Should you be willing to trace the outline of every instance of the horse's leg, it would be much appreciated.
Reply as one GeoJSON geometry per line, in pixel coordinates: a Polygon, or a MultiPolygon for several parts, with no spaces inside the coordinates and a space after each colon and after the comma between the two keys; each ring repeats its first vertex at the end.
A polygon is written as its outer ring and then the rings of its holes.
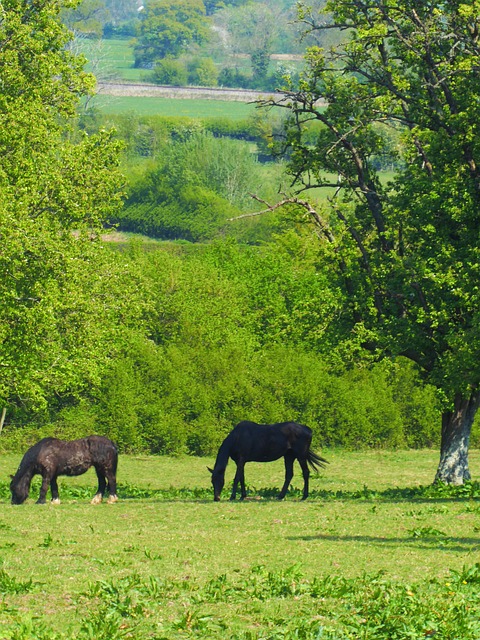
{"type": "Polygon", "coordinates": [[[245,463],[243,463],[241,467],[240,481],[241,491],[241,500],[244,500],[246,497],[245,479],[244,472],[245,463]]]}
{"type": "Polygon", "coordinates": [[[109,495],[107,503],[110,504],[117,502],[118,498],[116,492],[116,475],[111,471],[109,470],[105,472],[107,480],[107,487],[109,495]]]}
{"type": "Polygon", "coordinates": [[[286,494],[294,474],[293,467],[295,456],[290,449],[284,456],[285,468],[285,479],[284,484],[278,496],[278,500],[282,500],[286,494]]]}
{"type": "Polygon", "coordinates": [[[232,492],[229,500],[235,500],[238,484],[240,481],[241,487],[241,499],[244,499],[246,496],[244,478],[244,467],[245,463],[241,459],[236,463],[237,467],[233,483],[232,492]]]}
{"type": "Polygon", "coordinates": [[[51,495],[51,502],[54,504],[60,504],[59,494],[58,490],[57,477],[55,476],[51,479],[50,483],[51,495]]]}
{"type": "Polygon", "coordinates": [[[37,504],[45,504],[46,502],[46,496],[50,482],[50,478],[47,474],[42,476],[42,483],[41,485],[39,499],[37,500],[37,504]]]}
{"type": "Polygon", "coordinates": [[[306,459],[299,459],[298,460],[302,470],[304,481],[304,486],[302,500],[304,500],[308,497],[309,493],[309,481],[310,471],[306,459]]]}
{"type": "Polygon", "coordinates": [[[103,472],[99,468],[95,467],[96,472],[98,480],[98,486],[97,491],[95,495],[91,500],[91,504],[98,504],[102,502],[103,496],[105,492],[106,486],[106,479],[103,472]]]}

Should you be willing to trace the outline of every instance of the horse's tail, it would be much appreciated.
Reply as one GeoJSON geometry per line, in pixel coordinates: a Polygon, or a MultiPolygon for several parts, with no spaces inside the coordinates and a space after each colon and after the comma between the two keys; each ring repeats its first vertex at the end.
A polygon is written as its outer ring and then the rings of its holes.
{"type": "Polygon", "coordinates": [[[327,460],[321,457],[317,454],[310,450],[308,450],[306,460],[307,458],[307,462],[313,470],[318,472],[321,468],[325,468],[326,465],[329,464],[327,460]]]}

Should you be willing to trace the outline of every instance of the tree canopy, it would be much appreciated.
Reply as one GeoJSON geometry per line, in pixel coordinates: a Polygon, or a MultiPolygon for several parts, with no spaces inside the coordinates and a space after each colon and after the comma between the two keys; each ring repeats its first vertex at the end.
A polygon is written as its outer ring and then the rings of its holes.
{"type": "Polygon", "coordinates": [[[104,219],[118,207],[123,179],[118,171],[119,154],[118,144],[109,132],[78,136],[72,125],[78,100],[92,89],[94,78],[83,72],[83,60],[74,57],[66,47],[70,35],[58,17],[63,5],[55,0],[33,3],[28,0],[4,0],[0,17],[0,223],[2,239],[0,259],[0,365],[1,369],[0,398],[3,404],[44,405],[53,394],[74,393],[96,379],[113,343],[119,314],[125,313],[123,302],[113,293],[120,288],[121,273],[104,253],[98,240],[104,219]]]}
{"type": "Polygon", "coordinates": [[[289,85],[276,103],[290,112],[283,143],[289,150],[289,170],[296,193],[327,187],[335,191],[325,208],[314,207],[305,201],[301,203],[317,226],[322,242],[323,258],[343,296],[343,310],[336,324],[337,338],[351,340],[370,351],[375,358],[404,356],[416,362],[425,379],[435,385],[443,402],[442,441],[437,480],[459,484],[469,478],[468,444],[471,425],[480,401],[480,334],[479,311],[480,243],[480,85],[478,81],[480,46],[480,3],[476,0],[465,0],[446,3],[429,0],[341,0],[326,3],[326,14],[315,12],[305,3],[299,4],[299,18],[307,32],[339,30],[343,42],[327,51],[315,46],[306,51],[306,68],[297,86],[289,85]],[[384,154],[396,165],[396,175],[389,181],[378,172],[378,157],[384,154]],[[309,132],[312,121],[321,124],[314,142],[309,132]]]}
{"type": "Polygon", "coordinates": [[[152,66],[156,61],[169,56],[176,57],[193,44],[200,44],[208,38],[209,32],[209,24],[207,19],[205,6],[202,0],[152,0],[146,4],[141,14],[140,36],[134,49],[136,66],[152,66]]]}

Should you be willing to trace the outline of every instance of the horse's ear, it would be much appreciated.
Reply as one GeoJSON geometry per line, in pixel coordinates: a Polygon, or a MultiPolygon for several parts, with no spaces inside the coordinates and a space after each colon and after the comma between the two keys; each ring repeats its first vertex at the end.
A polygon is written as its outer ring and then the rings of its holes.
{"type": "Polygon", "coordinates": [[[208,471],[212,474],[213,474],[213,469],[211,469],[211,468],[207,466],[208,471]]]}

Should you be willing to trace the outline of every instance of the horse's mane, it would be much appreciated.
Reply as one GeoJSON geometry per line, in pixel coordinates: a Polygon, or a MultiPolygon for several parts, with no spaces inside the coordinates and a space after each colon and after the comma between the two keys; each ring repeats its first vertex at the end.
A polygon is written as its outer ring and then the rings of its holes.
{"type": "Polygon", "coordinates": [[[231,432],[225,439],[222,443],[218,451],[214,467],[216,469],[225,469],[228,463],[231,445],[233,438],[231,432]]]}
{"type": "Polygon", "coordinates": [[[25,477],[30,476],[30,480],[34,473],[30,473],[33,468],[33,464],[37,458],[38,452],[41,447],[46,441],[53,440],[53,438],[44,438],[31,447],[27,451],[24,455],[14,476],[13,475],[13,480],[18,483],[25,477]]]}

